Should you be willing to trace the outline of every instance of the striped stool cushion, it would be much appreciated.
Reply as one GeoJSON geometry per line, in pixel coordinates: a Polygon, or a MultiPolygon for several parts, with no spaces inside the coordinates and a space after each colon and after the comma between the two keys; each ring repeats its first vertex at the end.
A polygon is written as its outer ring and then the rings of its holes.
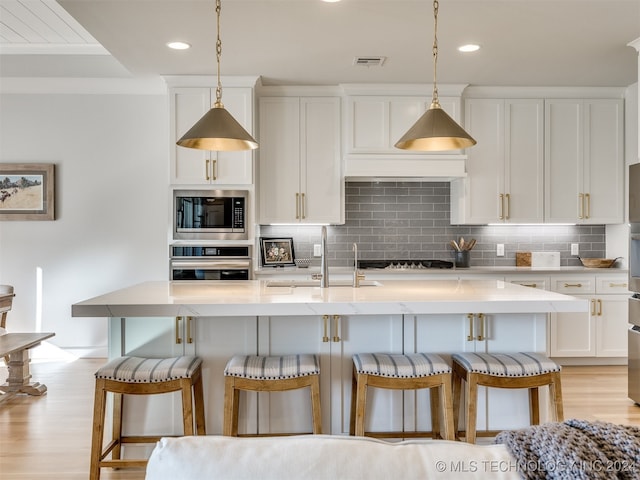
{"type": "Polygon", "coordinates": [[[98,370],[95,374],[96,378],[116,381],[128,383],[149,383],[162,382],[184,378],[191,378],[196,369],[202,364],[202,360],[198,357],[192,356],[183,356],[171,358],[145,358],[129,356],[124,356],[112,360],[98,370]]]}
{"type": "Polygon", "coordinates": [[[415,378],[447,373],[451,373],[451,368],[439,355],[430,353],[420,353],[404,355],[399,354],[371,353],[355,354],[353,360],[357,373],[384,377],[407,378],[415,378]]]}
{"type": "Polygon", "coordinates": [[[457,353],[452,355],[452,359],[458,363],[466,370],[472,372],[497,376],[512,377],[520,377],[533,376],[553,372],[559,372],[562,368],[553,361],[544,355],[538,353],[526,352],[521,352],[517,353],[457,353]]]}
{"type": "Polygon", "coordinates": [[[318,356],[311,354],[295,354],[297,355],[273,356],[250,356],[236,355],[230,359],[225,368],[224,375],[244,378],[265,380],[276,379],[298,378],[303,376],[316,375],[320,374],[319,361],[318,356]]]}

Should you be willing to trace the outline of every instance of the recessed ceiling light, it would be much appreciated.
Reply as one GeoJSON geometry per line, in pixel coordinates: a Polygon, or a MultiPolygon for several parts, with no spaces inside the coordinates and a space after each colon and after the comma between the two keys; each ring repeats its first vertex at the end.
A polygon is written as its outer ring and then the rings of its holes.
{"type": "Polygon", "coordinates": [[[342,1],[340,0],[322,0],[323,2],[328,3],[336,3],[342,1]]]}
{"type": "Polygon", "coordinates": [[[461,46],[457,49],[461,52],[474,52],[480,49],[480,46],[475,44],[468,44],[461,46]]]}
{"type": "Polygon", "coordinates": [[[170,48],[176,50],[184,50],[188,49],[192,46],[188,43],[177,41],[173,42],[168,42],[166,45],[170,48]]]}

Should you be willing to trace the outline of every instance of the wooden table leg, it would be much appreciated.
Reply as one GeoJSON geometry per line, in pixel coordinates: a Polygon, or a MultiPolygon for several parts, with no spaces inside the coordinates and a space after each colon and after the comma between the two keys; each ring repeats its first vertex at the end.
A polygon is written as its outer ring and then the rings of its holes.
{"type": "Polygon", "coordinates": [[[9,354],[10,359],[8,365],[9,375],[5,384],[0,385],[0,389],[7,394],[16,394],[20,393],[37,396],[45,394],[47,390],[46,385],[35,382],[30,382],[31,376],[29,367],[30,361],[29,350],[25,349],[9,354]]]}

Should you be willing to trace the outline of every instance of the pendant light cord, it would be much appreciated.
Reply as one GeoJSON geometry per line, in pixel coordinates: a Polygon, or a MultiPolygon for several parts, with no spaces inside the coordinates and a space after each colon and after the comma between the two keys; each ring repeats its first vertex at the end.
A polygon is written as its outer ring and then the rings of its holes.
{"type": "Polygon", "coordinates": [[[434,22],[434,40],[432,52],[433,54],[433,86],[432,107],[439,107],[438,91],[437,86],[437,68],[438,46],[437,34],[438,20],[438,14],[439,4],[438,0],[433,0],[434,22]]]}
{"type": "Polygon", "coordinates": [[[216,101],[214,106],[217,108],[222,108],[224,107],[221,100],[222,96],[221,72],[220,61],[221,61],[222,45],[220,34],[220,22],[221,4],[221,0],[216,0],[217,29],[216,51],[217,71],[216,101]]]}

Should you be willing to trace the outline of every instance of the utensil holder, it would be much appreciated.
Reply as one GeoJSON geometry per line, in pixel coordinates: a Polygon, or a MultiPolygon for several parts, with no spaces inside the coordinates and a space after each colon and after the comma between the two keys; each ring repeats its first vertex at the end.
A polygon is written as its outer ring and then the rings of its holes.
{"type": "Polygon", "coordinates": [[[469,268],[470,264],[470,253],[467,249],[462,251],[454,251],[455,257],[454,261],[456,268],[469,268]]]}

